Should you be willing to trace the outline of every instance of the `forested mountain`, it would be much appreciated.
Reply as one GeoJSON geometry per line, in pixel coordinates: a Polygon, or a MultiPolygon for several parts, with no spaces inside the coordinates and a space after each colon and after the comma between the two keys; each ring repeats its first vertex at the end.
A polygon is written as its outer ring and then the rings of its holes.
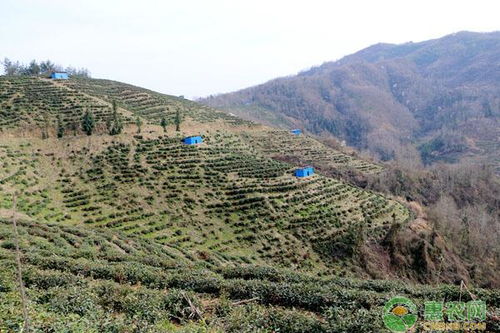
{"type": "Polygon", "coordinates": [[[294,76],[279,78],[257,86],[231,93],[205,98],[200,101],[246,118],[282,127],[301,127],[314,134],[334,136],[357,148],[369,150],[384,160],[395,159],[427,164],[437,161],[455,162],[460,159],[470,159],[475,162],[487,162],[498,169],[500,158],[500,32],[484,33],[460,32],[437,39],[415,43],[411,42],[399,45],[389,44],[377,44],[334,62],[328,62],[294,76]]]}

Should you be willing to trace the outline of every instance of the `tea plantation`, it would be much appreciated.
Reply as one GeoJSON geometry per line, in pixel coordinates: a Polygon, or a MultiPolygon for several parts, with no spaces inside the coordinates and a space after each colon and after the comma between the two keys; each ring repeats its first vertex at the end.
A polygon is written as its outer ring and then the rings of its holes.
{"type": "Polygon", "coordinates": [[[312,165],[319,163],[335,168],[351,168],[363,173],[377,174],[383,167],[330,148],[307,136],[300,136],[254,124],[183,99],[108,80],[72,79],[65,82],[33,77],[0,77],[0,332],[19,332],[23,324],[23,304],[17,279],[16,240],[18,245],[30,327],[35,332],[384,332],[381,314],[384,303],[394,295],[407,295],[421,308],[424,300],[467,300],[471,293],[489,303],[488,328],[494,331],[500,329],[496,320],[500,297],[498,290],[471,289],[469,294],[452,285],[434,286],[415,285],[405,281],[360,279],[358,253],[361,243],[383,243],[393,226],[411,224],[414,217],[404,202],[349,185],[341,180],[317,174],[304,178],[295,178],[293,171],[299,165],[283,162],[283,157],[298,157],[312,165]],[[105,122],[112,116],[112,102],[117,103],[126,130],[118,135],[107,135],[105,122]],[[95,115],[98,131],[87,137],[78,128],[84,112],[89,110],[95,115]],[[181,139],[188,135],[202,135],[203,144],[186,146],[181,139]],[[65,127],[63,138],[55,138],[55,120],[61,117],[65,127]],[[140,134],[135,127],[134,121],[139,116],[145,123],[140,134]],[[178,114],[182,115],[181,129],[175,132],[173,124],[178,114]],[[38,130],[45,127],[49,137],[41,139],[38,130]],[[162,118],[169,120],[165,131],[159,125],[162,118]]]}
{"type": "Polygon", "coordinates": [[[96,143],[89,150],[84,137],[73,139],[72,146],[82,148],[74,151],[62,140],[40,140],[14,139],[12,144],[0,147],[0,153],[3,163],[0,184],[4,190],[0,195],[0,207],[11,208],[13,190],[24,191],[17,205],[20,212],[48,223],[53,222],[119,231],[125,234],[180,248],[213,253],[205,260],[238,263],[272,263],[287,267],[304,268],[338,274],[348,274],[343,254],[333,258],[333,246],[348,250],[354,243],[353,234],[360,232],[375,240],[381,240],[394,222],[406,222],[411,218],[408,209],[395,200],[350,186],[338,180],[317,175],[304,179],[293,177],[293,166],[262,156],[236,134],[216,131],[205,136],[205,142],[199,146],[184,145],[179,138],[160,135],[154,138],[134,137],[114,137],[111,141],[96,143]]]}
{"type": "MultiPolygon", "coordinates": [[[[23,278],[27,292],[32,331],[79,332],[269,332],[277,330],[287,332],[380,332],[382,306],[393,296],[402,294],[410,297],[421,309],[424,300],[469,300],[470,296],[455,286],[422,286],[393,281],[347,279],[336,277],[318,277],[265,266],[237,265],[222,265],[201,260],[184,251],[138,238],[133,238],[113,231],[21,220],[18,224],[21,251],[23,255],[23,278]]],[[[0,219],[0,260],[2,269],[0,273],[0,321],[6,331],[18,331],[22,320],[21,302],[15,281],[15,269],[13,235],[10,220],[0,219]]],[[[500,307],[499,291],[475,289],[470,291],[496,310],[500,307]]],[[[498,323],[490,317],[487,322],[492,331],[499,329],[498,323]]]]}

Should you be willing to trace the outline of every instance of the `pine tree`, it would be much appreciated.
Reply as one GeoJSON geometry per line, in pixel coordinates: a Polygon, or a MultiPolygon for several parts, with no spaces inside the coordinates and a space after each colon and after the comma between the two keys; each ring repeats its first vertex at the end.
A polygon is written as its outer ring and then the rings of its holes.
{"type": "Polygon", "coordinates": [[[108,119],[108,130],[110,135],[117,135],[121,133],[123,129],[123,123],[121,119],[121,116],[118,114],[116,101],[114,99],[113,101],[113,105],[112,103],[113,111],[112,119],[108,119]]]}
{"type": "Polygon", "coordinates": [[[82,119],[82,128],[85,133],[89,136],[92,135],[93,132],[95,127],[95,121],[94,117],[91,112],[87,110],[84,115],[82,119]]]}
{"type": "Polygon", "coordinates": [[[61,117],[60,114],[58,114],[57,119],[57,136],[58,138],[62,138],[63,137],[65,132],[65,128],[61,117]]]}
{"type": "Polygon", "coordinates": [[[143,123],[140,117],[137,117],[136,119],[137,133],[141,133],[141,126],[142,128],[143,123]]]}
{"type": "Polygon", "coordinates": [[[164,133],[168,132],[167,131],[167,125],[168,125],[167,121],[165,117],[162,117],[161,122],[160,124],[163,129],[164,133]]]}
{"type": "Polygon", "coordinates": [[[37,60],[32,60],[29,65],[26,69],[26,73],[29,75],[39,75],[40,73],[40,67],[36,61],[37,60]]]}
{"type": "Polygon", "coordinates": [[[180,130],[181,118],[179,109],[177,109],[176,114],[175,120],[176,130],[178,133],[180,130]]]}

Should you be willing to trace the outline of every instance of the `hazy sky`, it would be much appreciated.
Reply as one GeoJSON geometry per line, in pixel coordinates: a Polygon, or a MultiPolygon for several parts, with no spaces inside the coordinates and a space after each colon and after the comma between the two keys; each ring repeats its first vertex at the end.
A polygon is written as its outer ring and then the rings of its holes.
{"type": "Polygon", "coordinates": [[[471,1],[449,0],[388,0],[366,1],[352,0],[336,1],[250,0],[246,1],[200,0],[157,1],[149,0],[38,0],[0,0],[0,56],[27,62],[32,59],[50,59],[60,64],[88,68],[94,77],[118,80],[170,94],[192,97],[231,91],[258,84],[279,76],[289,75],[323,62],[336,59],[378,42],[398,43],[431,39],[462,30],[483,31],[500,30],[500,0],[475,0],[471,1]]]}

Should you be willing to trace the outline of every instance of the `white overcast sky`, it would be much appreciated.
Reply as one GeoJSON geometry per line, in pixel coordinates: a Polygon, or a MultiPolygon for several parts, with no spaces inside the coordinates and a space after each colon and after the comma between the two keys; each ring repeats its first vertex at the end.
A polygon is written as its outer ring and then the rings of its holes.
{"type": "Polygon", "coordinates": [[[500,30],[500,0],[364,0],[321,0],[266,0],[231,1],[215,0],[139,0],[0,0],[0,58],[8,57],[25,63],[33,59],[41,60],[50,59],[60,64],[88,68],[96,78],[106,78],[134,84],[169,94],[193,97],[232,91],[264,82],[275,77],[294,74],[299,71],[330,60],[335,60],[378,42],[398,43],[431,39],[462,30],[485,31],[500,30]]]}

